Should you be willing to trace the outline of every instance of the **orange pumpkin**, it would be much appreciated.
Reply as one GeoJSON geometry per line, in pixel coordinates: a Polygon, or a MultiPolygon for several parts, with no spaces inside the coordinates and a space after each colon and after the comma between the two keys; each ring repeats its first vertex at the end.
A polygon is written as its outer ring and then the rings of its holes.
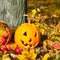
{"type": "Polygon", "coordinates": [[[16,29],[15,36],[15,42],[20,48],[27,49],[37,46],[37,45],[39,42],[40,38],[40,34],[38,28],[34,25],[36,24],[23,23],[24,24],[20,24],[22,25],[20,26],[16,29]]]}

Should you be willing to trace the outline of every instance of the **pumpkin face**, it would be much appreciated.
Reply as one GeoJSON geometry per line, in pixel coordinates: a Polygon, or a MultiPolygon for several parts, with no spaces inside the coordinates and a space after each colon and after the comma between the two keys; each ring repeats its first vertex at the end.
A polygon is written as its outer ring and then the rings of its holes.
{"type": "Polygon", "coordinates": [[[17,45],[21,48],[27,49],[37,46],[38,43],[40,39],[40,35],[38,30],[36,26],[33,24],[23,23],[25,24],[23,24],[17,28],[16,32],[15,33],[15,43],[17,43],[17,45]]]}

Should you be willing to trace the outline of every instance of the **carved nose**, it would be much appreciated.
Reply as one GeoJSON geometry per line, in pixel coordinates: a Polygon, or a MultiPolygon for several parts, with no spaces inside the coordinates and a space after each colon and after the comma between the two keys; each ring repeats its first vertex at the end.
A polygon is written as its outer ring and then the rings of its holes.
{"type": "Polygon", "coordinates": [[[33,41],[31,40],[30,38],[29,42],[33,41]]]}

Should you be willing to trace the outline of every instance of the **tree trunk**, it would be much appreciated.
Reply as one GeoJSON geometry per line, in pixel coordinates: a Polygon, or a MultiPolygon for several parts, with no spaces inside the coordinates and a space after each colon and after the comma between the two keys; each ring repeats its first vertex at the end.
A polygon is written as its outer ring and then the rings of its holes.
{"type": "Polygon", "coordinates": [[[25,12],[26,8],[26,1],[28,0],[0,0],[0,20],[4,20],[9,26],[9,27],[13,28],[16,27],[22,23],[25,22],[25,17],[22,15],[25,14],[26,10],[25,12]]]}

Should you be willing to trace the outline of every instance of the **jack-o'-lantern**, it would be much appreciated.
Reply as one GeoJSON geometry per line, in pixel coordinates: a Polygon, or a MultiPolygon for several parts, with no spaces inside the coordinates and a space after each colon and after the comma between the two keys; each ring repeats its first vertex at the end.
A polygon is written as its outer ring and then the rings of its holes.
{"type": "Polygon", "coordinates": [[[24,23],[22,24],[16,29],[15,36],[15,42],[20,48],[27,49],[37,46],[37,45],[39,42],[40,38],[40,34],[38,29],[35,24],[24,23]]]}

